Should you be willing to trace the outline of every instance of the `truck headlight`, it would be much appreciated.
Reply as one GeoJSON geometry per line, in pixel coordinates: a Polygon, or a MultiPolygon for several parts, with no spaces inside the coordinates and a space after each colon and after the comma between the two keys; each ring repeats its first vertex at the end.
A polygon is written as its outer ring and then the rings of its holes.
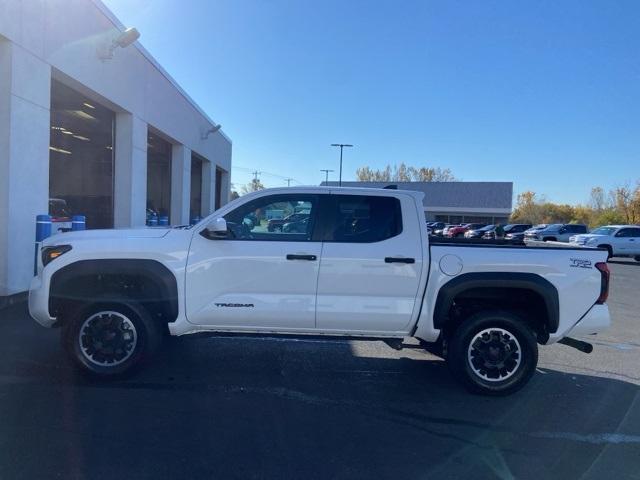
{"type": "Polygon", "coordinates": [[[72,249],[71,245],[58,245],[56,246],[51,246],[43,247],[41,253],[43,266],[45,266],[52,261],[72,249]]]}

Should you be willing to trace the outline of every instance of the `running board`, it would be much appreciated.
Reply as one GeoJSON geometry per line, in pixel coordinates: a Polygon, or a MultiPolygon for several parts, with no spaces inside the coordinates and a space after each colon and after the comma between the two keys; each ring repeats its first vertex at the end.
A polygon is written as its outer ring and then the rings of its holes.
{"type": "Polygon", "coordinates": [[[568,337],[565,337],[557,342],[571,347],[572,347],[584,353],[590,354],[593,350],[593,345],[583,341],[568,337]]]}
{"type": "Polygon", "coordinates": [[[395,349],[419,347],[418,346],[403,344],[403,337],[383,337],[359,335],[321,334],[256,332],[222,331],[197,331],[199,332],[189,333],[188,336],[208,338],[210,337],[225,338],[254,339],[291,340],[316,341],[320,342],[325,341],[381,341],[395,349]]]}
{"type": "Polygon", "coordinates": [[[423,344],[410,344],[404,343],[404,337],[384,337],[331,334],[284,334],[266,332],[262,333],[258,332],[237,332],[215,331],[203,331],[189,334],[198,337],[206,337],[252,339],[261,339],[301,341],[331,342],[342,341],[346,342],[351,341],[379,341],[384,343],[394,350],[411,349],[425,350],[423,344]]]}

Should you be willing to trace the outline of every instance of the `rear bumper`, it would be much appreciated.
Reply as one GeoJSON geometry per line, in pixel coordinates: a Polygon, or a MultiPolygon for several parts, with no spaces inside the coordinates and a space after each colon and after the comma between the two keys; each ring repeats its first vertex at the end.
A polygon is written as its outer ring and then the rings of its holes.
{"type": "Polygon", "coordinates": [[[564,337],[577,337],[591,335],[599,333],[607,329],[610,325],[610,316],[608,306],[605,304],[596,304],[572,327],[567,331],[561,334],[555,334],[550,337],[547,343],[548,344],[554,343],[564,337]]]}
{"type": "Polygon", "coordinates": [[[43,326],[50,328],[53,327],[56,322],[56,318],[49,315],[48,306],[48,285],[45,284],[40,276],[37,276],[32,279],[29,292],[29,299],[28,303],[30,316],[43,326]]]}

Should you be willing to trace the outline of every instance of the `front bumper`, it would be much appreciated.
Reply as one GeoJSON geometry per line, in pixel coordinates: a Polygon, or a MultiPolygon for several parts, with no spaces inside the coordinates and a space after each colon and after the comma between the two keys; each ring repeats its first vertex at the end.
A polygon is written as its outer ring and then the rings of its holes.
{"type": "Polygon", "coordinates": [[[44,283],[40,275],[32,279],[29,292],[29,299],[28,303],[30,316],[43,326],[49,328],[54,326],[56,322],[56,318],[49,315],[48,302],[49,297],[48,295],[49,285],[44,283]]]}

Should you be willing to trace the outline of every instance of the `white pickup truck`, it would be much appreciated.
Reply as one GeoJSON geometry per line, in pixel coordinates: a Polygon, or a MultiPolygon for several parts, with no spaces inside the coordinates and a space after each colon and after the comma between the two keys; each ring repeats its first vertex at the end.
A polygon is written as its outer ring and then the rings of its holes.
{"type": "Polygon", "coordinates": [[[231,202],[192,227],[81,231],[54,235],[43,243],[29,297],[30,314],[44,327],[61,326],[63,345],[74,363],[86,372],[105,377],[119,376],[152,355],[164,336],[208,332],[215,335],[247,335],[328,336],[349,339],[377,339],[401,349],[403,337],[416,337],[422,347],[445,358],[453,374],[471,391],[495,395],[511,393],[524,385],[536,370],[538,346],[561,342],[589,353],[592,345],[569,337],[594,334],[609,326],[607,251],[581,248],[541,248],[459,240],[430,240],[424,220],[422,193],[382,189],[313,187],[261,190],[231,202]],[[272,212],[306,212],[281,229],[268,229],[272,212]]]}

